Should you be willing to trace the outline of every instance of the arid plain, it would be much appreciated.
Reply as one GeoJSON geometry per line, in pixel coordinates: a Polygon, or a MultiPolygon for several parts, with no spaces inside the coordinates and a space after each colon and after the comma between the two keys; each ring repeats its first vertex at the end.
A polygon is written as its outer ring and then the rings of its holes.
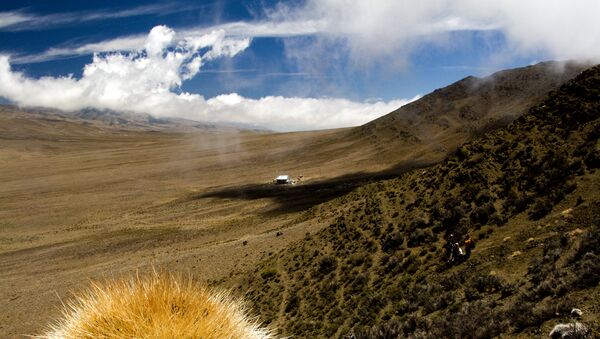
{"type": "Polygon", "coordinates": [[[203,280],[221,279],[234,272],[251,268],[256,262],[324,224],[326,220],[308,220],[300,213],[319,203],[349,191],[356,184],[390,167],[392,163],[384,157],[373,157],[377,145],[358,147],[346,139],[348,130],[277,134],[253,131],[208,129],[183,132],[173,129],[154,130],[152,126],[110,125],[104,122],[4,107],[1,117],[0,170],[0,293],[4,306],[0,312],[0,337],[36,334],[52,318],[57,316],[62,302],[92,279],[100,279],[154,268],[182,272],[203,280]],[[283,173],[296,177],[303,175],[302,183],[288,187],[275,187],[271,179],[283,173]]]}

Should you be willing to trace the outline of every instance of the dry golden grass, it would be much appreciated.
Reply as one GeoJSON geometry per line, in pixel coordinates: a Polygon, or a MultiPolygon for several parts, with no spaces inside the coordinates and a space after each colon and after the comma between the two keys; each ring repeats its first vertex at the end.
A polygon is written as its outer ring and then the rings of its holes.
{"type": "Polygon", "coordinates": [[[231,297],[227,292],[209,289],[206,285],[195,282],[190,278],[182,278],[167,274],[152,273],[145,275],[137,275],[133,278],[110,280],[104,283],[92,282],[91,286],[82,293],[76,295],[64,308],[62,318],[55,322],[40,338],[227,338],[271,338],[270,331],[264,328],[246,314],[246,310],[240,301],[231,297]]]}

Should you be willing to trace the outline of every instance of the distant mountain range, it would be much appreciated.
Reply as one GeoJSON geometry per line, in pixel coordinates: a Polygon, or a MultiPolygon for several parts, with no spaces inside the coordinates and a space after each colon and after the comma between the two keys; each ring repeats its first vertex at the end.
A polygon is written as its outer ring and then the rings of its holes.
{"type": "Polygon", "coordinates": [[[90,108],[69,112],[45,108],[20,108],[9,104],[0,106],[3,112],[20,112],[27,115],[32,119],[61,120],[67,122],[77,123],[88,126],[107,127],[117,130],[144,131],[156,131],[186,133],[197,132],[204,132],[217,133],[241,131],[267,132],[268,130],[259,126],[237,123],[229,123],[225,122],[211,123],[202,122],[186,119],[165,117],[161,118],[157,118],[149,114],[126,112],[122,112],[110,110],[102,110],[90,108]]]}
{"type": "Polygon", "coordinates": [[[162,130],[182,132],[207,131],[214,132],[222,132],[246,130],[253,131],[268,131],[267,129],[254,125],[231,122],[227,122],[207,123],[188,119],[167,117],[162,117],[158,118],[148,114],[120,112],[109,110],[99,110],[91,108],[65,114],[70,115],[86,120],[102,121],[111,126],[157,130],[162,130]]]}

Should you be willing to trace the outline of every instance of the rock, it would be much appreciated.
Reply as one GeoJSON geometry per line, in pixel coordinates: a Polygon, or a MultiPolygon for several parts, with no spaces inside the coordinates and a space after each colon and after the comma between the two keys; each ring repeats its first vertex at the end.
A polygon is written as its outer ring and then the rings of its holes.
{"type": "Polygon", "coordinates": [[[575,229],[569,232],[569,235],[572,237],[574,237],[580,234],[584,233],[584,231],[582,229],[578,228],[575,229]]]}
{"type": "Polygon", "coordinates": [[[506,236],[508,237],[503,238],[503,242],[506,242],[512,238],[510,236],[506,236]]]}
{"type": "Polygon", "coordinates": [[[549,335],[550,338],[577,338],[584,337],[588,332],[588,328],[584,324],[577,322],[573,323],[565,324],[559,324],[555,325],[549,335]]]}
{"type": "Polygon", "coordinates": [[[572,216],[573,208],[570,208],[563,210],[561,213],[562,216],[566,218],[568,218],[572,216]]]}
{"type": "Polygon", "coordinates": [[[509,259],[511,259],[522,254],[522,252],[520,251],[516,251],[512,253],[509,257],[509,259]]]}
{"type": "Polygon", "coordinates": [[[571,316],[574,317],[579,318],[583,315],[583,311],[577,308],[573,308],[570,313],[571,316]]]}

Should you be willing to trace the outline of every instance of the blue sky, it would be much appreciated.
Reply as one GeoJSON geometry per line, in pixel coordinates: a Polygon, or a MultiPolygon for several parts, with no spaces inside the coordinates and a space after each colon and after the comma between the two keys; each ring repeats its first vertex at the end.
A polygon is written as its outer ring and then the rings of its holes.
{"type": "Polygon", "coordinates": [[[246,122],[283,130],[341,127],[363,123],[417,97],[469,75],[484,76],[501,69],[522,66],[547,59],[592,58],[597,57],[598,34],[572,38],[581,30],[595,32],[600,30],[592,12],[599,7],[592,1],[533,1],[524,5],[515,1],[491,1],[484,6],[474,1],[427,0],[422,2],[310,0],[302,1],[133,1],[5,1],[0,2],[0,54],[7,57],[5,75],[15,85],[0,91],[0,96],[24,106],[48,106],[69,110],[92,106],[111,109],[116,107],[163,116],[178,116],[199,120],[246,122]],[[142,59],[155,60],[148,56],[131,54],[144,50],[151,36],[156,39],[167,39],[161,57],[184,47],[183,62],[174,65],[158,59],[154,72],[171,70],[178,74],[166,84],[148,69],[134,74],[132,70],[142,59]],[[77,92],[77,88],[89,86],[86,90],[63,98],[33,98],[26,90],[36,87],[40,91],[77,92]],[[147,89],[149,93],[162,93],[160,98],[126,90],[127,85],[147,89]],[[295,123],[273,123],[288,112],[295,123]],[[195,57],[201,65],[196,71],[187,71],[195,57]],[[126,61],[103,57],[111,54],[125,55],[126,61]],[[191,41],[211,41],[196,50],[191,41]],[[84,76],[85,67],[96,70],[92,78],[84,76]],[[148,33],[156,26],[164,27],[153,35],[148,33]],[[147,105],[149,99],[158,103],[154,106],[147,105]],[[93,62],[94,51],[101,59],[93,62]],[[536,9],[535,18],[527,12],[536,9]],[[72,75],[67,82],[61,77],[72,75]]]}

